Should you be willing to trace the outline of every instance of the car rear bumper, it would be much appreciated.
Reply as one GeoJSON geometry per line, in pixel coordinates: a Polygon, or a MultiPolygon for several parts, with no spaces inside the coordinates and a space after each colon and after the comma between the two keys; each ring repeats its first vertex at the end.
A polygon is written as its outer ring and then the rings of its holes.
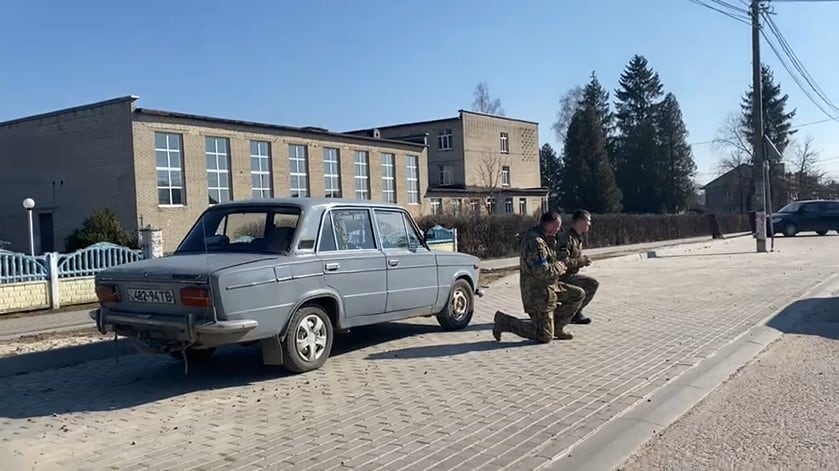
{"type": "Polygon", "coordinates": [[[105,308],[100,308],[89,312],[89,316],[95,321],[97,330],[103,334],[110,332],[122,330],[162,334],[166,337],[188,342],[196,342],[201,336],[220,336],[244,334],[258,327],[258,321],[250,319],[219,321],[209,321],[194,314],[176,315],[156,315],[116,311],[105,308]]]}

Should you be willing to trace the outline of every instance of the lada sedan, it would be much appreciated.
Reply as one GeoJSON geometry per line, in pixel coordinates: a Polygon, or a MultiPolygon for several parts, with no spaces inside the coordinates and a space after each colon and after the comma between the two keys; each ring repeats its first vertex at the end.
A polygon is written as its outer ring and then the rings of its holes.
{"type": "Polygon", "coordinates": [[[264,364],[281,365],[290,372],[300,373],[320,368],[330,355],[335,333],[359,326],[423,316],[434,316],[442,327],[449,330],[465,329],[473,317],[474,295],[478,295],[479,259],[466,253],[431,251],[414,220],[404,208],[391,204],[342,199],[280,198],[247,200],[215,205],[205,210],[185,236],[173,254],[109,268],[97,274],[95,284],[100,307],[90,313],[99,331],[130,338],[140,351],[169,354],[186,359],[207,359],[217,347],[234,344],[259,345],[264,364]]]}

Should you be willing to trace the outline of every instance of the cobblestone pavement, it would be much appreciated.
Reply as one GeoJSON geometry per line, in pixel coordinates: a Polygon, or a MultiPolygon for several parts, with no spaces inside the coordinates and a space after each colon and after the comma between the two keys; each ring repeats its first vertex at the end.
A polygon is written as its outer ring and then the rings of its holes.
{"type": "Polygon", "coordinates": [[[491,316],[497,308],[522,316],[516,277],[499,280],[478,303],[474,324],[464,332],[444,333],[431,318],[357,330],[337,340],[335,354],[321,370],[294,377],[260,364],[257,352],[243,349],[220,351],[212,364],[193,368],[186,377],[181,364],[163,356],[132,356],[71,367],[7,378],[0,385],[0,455],[11,469],[319,469],[440,469],[533,469],[549,463],[594,430],[768,316],[805,294],[839,266],[839,236],[778,239],[775,253],[755,254],[752,238],[738,238],[691,252],[676,248],[658,250],[658,258],[603,260],[587,270],[601,281],[601,290],[586,312],[595,322],[572,328],[576,339],[539,346],[506,333],[501,344],[491,340],[491,316]]]}

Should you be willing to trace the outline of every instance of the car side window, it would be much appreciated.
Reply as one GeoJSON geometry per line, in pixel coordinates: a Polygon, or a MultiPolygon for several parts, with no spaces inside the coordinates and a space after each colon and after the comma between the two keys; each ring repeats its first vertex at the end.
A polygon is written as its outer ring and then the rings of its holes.
{"type": "Polygon", "coordinates": [[[818,208],[816,204],[807,204],[801,209],[805,213],[814,213],[818,212],[818,208]]]}
{"type": "Polygon", "coordinates": [[[420,234],[414,226],[410,217],[408,214],[403,212],[402,215],[405,227],[407,228],[407,232],[410,246],[418,249],[422,248],[421,238],[420,234]]]}
{"type": "Polygon", "coordinates": [[[403,219],[400,212],[384,210],[375,210],[376,221],[378,229],[382,242],[382,249],[405,248],[409,248],[409,239],[403,219]]]}
{"type": "Polygon", "coordinates": [[[336,251],[337,247],[335,237],[333,230],[332,217],[332,213],[327,213],[323,221],[323,222],[319,239],[319,251],[326,252],[336,251]]]}
{"type": "Polygon", "coordinates": [[[334,229],[335,239],[337,250],[349,250],[372,249],[376,248],[372,224],[369,211],[365,209],[336,209],[332,211],[332,224],[334,229]]]}

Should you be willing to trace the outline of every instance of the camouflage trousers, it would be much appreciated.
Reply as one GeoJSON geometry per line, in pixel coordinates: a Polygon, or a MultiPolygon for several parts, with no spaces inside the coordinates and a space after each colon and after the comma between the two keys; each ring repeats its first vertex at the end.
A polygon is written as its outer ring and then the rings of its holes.
{"type": "Polygon", "coordinates": [[[554,339],[555,335],[563,331],[564,327],[568,325],[579,309],[585,297],[585,292],[581,288],[571,285],[563,285],[561,290],[556,292],[556,300],[559,304],[555,309],[536,312],[528,312],[530,320],[520,319],[501,312],[496,313],[494,333],[509,332],[524,338],[544,343],[549,343],[554,339]]]}
{"type": "Polygon", "coordinates": [[[567,285],[570,285],[578,287],[584,290],[585,294],[584,300],[582,302],[579,309],[581,310],[587,306],[591,301],[598,289],[599,283],[596,279],[586,275],[577,273],[575,274],[565,274],[560,280],[567,285]]]}

